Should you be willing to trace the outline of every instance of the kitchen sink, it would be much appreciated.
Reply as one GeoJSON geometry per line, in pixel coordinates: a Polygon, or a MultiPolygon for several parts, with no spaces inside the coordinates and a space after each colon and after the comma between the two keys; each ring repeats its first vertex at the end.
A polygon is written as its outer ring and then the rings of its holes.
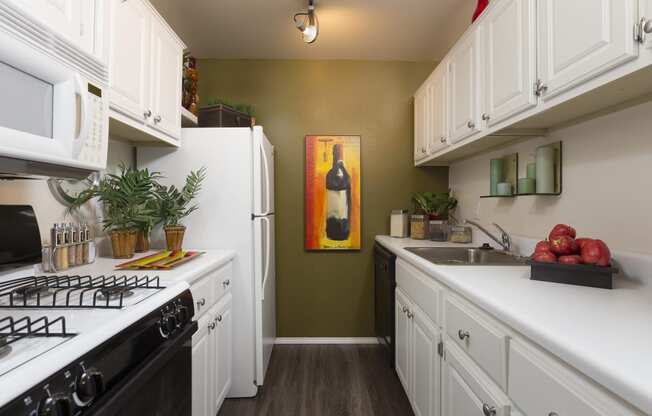
{"type": "Polygon", "coordinates": [[[526,265],[527,258],[517,256],[497,250],[484,248],[448,247],[411,247],[405,249],[425,259],[434,264],[443,265],[475,266],[479,265],[486,266],[522,266],[526,265]]]}

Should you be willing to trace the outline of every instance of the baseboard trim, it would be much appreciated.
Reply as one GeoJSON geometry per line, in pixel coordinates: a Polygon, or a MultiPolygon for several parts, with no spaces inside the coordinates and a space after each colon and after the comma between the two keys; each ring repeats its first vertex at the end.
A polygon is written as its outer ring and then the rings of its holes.
{"type": "Polygon", "coordinates": [[[372,337],[281,337],[276,339],[275,344],[285,345],[289,345],[293,344],[298,345],[309,345],[322,344],[326,345],[341,344],[377,344],[378,342],[376,338],[372,337]]]}

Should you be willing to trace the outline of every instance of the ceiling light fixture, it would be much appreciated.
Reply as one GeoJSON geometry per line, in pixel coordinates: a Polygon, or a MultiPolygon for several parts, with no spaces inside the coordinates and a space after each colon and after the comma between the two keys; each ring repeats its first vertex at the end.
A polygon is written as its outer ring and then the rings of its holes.
{"type": "Polygon", "coordinates": [[[308,11],[304,12],[296,13],[293,18],[295,24],[298,30],[302,32],[302,38],[304,42],[311,44],[315,42],[319,34],[319,23],[315,11],[316,7],[315,6],[316,0],[308,0],[308,11]]]}

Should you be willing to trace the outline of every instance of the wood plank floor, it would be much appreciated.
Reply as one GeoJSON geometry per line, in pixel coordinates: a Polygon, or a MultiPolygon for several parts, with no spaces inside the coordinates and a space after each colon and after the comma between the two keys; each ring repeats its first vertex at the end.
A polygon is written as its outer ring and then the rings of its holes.
{"type": "Polygon", "coordinates": [[[386,362],[379,345],[276,345],[273,353],[264,386],[260,391],[257,397],[252,399],[234,399],[226,400],[218,416],[394,416],[414,416],[407,397],[395,373],[386,362]]]}

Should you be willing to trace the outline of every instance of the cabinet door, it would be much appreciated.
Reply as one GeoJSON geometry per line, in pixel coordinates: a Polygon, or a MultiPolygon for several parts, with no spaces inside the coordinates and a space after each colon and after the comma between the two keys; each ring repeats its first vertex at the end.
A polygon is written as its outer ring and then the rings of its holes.
{"type": "Polygon", "coordinates": [[[447,99],[447,88],[446,83],[447,77],[446,64],[442,64],[435,72],[428,86],[428,98],[430,99],[429,108],[431,120],[431,127],[429,137],[428,153],[433,154],[442,149],[448,146],[447,115],[448,106],[447,99]]]}
{"type": "Polygon", "coordinates": [[[495,4],[483,21],[485,40],[484,46],[486,63],[485,74],[485,105],[483,117],[489,126],[496,124],[537,104],[537,97],[534,91],[534,85],[536,81],[536,41],[535,0],[501,0],[495,4]]]}
{"type": "Polygon", "coordinates": [[[113,109],[131,117],[135,120],[143,122],[149,117],[145,114],[152,109],[148,106],[149,92],[150,51],[149,47],[150,33],[150,12],[141,0],[130,0],[128,1],[111,1],[111,44],[110,65],[111,105],[113,109]]]}
{"type": "Polygon", "coordinates": [[[547,88],[542,94],[543,100],[551,98],[636,57],[638,52],[638,48],[633,36],[633,28],[637,18],[637,0],[538,0],[538,7],[539,77],[547,88]]]}
{"type": "Polygon", "coordinates": [[[212,344],[211,340],[212,336],[210,326],[213,320],[210,314],[206,314],[198,323],[198,331],[193,335],[192,342],[192,416],[212,416],[213,404],[211,393],[212,391],[212,370],[214,366],[212,362],[214,358],[211,352],[210,348],[212,344]]]}
{"type": "Polygon", "coordinates": [[[421,310],[413,307],[412,329],[411,362],[412,386],[413,390],[411,395],[414,412],[416,416],[440,416],[440,393],[441,361],[438,352],[438,347],[441,337],[440,332],[421,310]]]}
{"type": "Polygon", "coordinates": [[[11,0],[21,7],[30,15],[62,36],[89,53],[93,53],[94,27],[94,20],[92,19],[95,7],[95,1],[85,0],[11,0]]]}
{"type": "Polygon", "coordinates": [[[167,26],[160,22],[153,19],[152,24],[151,47],[151,103],[153,114],[149,121],[151,126],[162,132],[167,134],[176,139],[181,139],[181,112],[182,68],[183,50],[167,26]]]}
{"type": "Polygon", "coordinates": [[[396,314],[395,318],[396,326],[396,351],[395,353],[396,371],[403,386],[409,397],[410,394],[409,374],[410,366],[410,358],[411,322],[407,315],[410,305],[405,295],[398,289],[396,291],[396,314]]]}
{"type": "Polygon", "coordinates": [[[222,299],[218,305],[215,317],[216,329],[215,333],[216,343],[216,374],[214,392],[215,392],[214,405],[214,410],[213,414],[217,414],[223,402],[231,387],[232,371],[232,295],[228,294],[222,299]]]}
{"type": "Polygon", "coordinates": [[[454,367],[444,361],[442,397],[442,416],[470,416],[483,415],[483,403],[474,393],[454,367]]]}
{"type": "Polygon", "coordinates": [[[479,119],[480,94],[479,59],[480,61],[479,41],[481,28],[478,27],[466,34],[455,47],[450,57],[448,78],[450,98],[450,143],[457,143],[479,131],[481,127],[479,119]]]}
{"type": "Polygon", "coordinates": [[[428,99],[428,88],[426,84],[414,95],[414,155],[415,161],[422,159],[427,156],[427,137],[429,128],[428,99]]]}

